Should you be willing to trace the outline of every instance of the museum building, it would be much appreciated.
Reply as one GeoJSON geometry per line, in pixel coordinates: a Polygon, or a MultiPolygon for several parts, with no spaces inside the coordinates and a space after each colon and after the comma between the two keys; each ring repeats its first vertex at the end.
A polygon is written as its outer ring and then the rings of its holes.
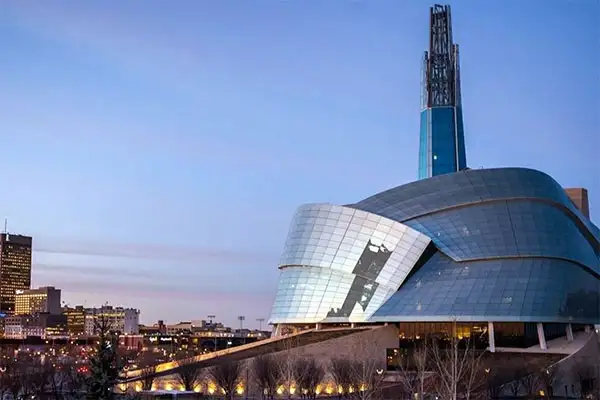
{"type": "Polygon", "coordinates": [[[573,333],[600,323],[600,229],[589,220],[587,194],[571,199],[570,193],[583,193],[583,189],[564,189],[549,175],[533,169],[518,168],[468,169],[466,165],[457,45],[452,40],[449,6],[435,6],[430,13],[430,47],[424,58],[419,163],[419,180],[390,189],[349,205],[309,204],[299,207],[293,218],[279,266],[280,278],[270,320],[276,335],[298,329],[365,324],[397,324],[401,343],[426,335],[455,335],[477,339],[493,350],[497,346],[527,347],[537,343],[544,349],[546,341],[559,336],[573,337],[573,333]]]}

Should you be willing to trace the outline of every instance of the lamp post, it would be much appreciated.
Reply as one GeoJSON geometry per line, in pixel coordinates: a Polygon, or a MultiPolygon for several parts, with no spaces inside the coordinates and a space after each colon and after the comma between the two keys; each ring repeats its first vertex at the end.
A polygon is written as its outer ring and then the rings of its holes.
{"type": "MultiPolygon", "coordinates": [[[[238,320],[240,321],[240,335],[244,335],[243,334],[242,330],[243,328],[243,321],[245,320],[245,316],[238,316],[238,320]]],[[[245,338],[246,337],[242,336],[243,338],[243,344],[245,344],[245,338]]]]}
{"type": "Polygon", "coordinates": [[[214,350],[216,353],[217,349],[217,338],[215,330],[213,324],[213,320],[217,319],[216,318],[216,315],[207,315],[208,318],[210,322],[212,331],[215,336],[214,337],[214,350]]]}
{"type": "Polygon", "coordinates": [[[257,320],[259,323],[259,331],[262,332],[262,323],[266,320],[263,318],[258,318],[257,320]]]}

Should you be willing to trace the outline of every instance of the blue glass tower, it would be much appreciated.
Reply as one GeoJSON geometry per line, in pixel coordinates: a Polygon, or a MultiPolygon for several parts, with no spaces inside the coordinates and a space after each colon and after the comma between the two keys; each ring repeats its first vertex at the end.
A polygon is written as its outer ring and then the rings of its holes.
{"type": "Polygon", "coordinates": [[[466,161],[460,88],[460,75],[458,51],[458,45],[453,44],[452,36],[450,6],[435,5],[430,10],[430,38],[429,51],[425,52],[423,64],[422,91],[422,107],[420,125],[419,180],[466,169],[466,161]]]}

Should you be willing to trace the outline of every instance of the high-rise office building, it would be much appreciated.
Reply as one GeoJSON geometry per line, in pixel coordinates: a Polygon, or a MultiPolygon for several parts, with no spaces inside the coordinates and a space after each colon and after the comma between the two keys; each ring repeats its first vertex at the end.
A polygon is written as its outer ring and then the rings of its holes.
{"type": "Polygon", "coordinates": [[[466,160],[461,99],[459,58],[458,45],[453,44],[450,6],[435,5],[430,11],[429,51],[425,52],[423,64],[422,89],[422,106],[420,126],[419,179],[450,173],[466,169],[466,160]]]}
{"type": "Polygon", "coordinates": [[[0,312],[10,314],[14,313],[15,307],[15,298],[17,290],[26,290],[30,289],[31,279],[32,237],[7,233],[0,233],[0,312]]]}
{"type": "Polygon", "coordinates": [[[21,290],[17,290],[15,298],[15,305],[14,314],[19,315],[28,314],[47,313],[55,315],[61,314],[61,290],[50,286],[51,287],[42,287],[37,289],[21,290]]]}
{"type": "Polygon", "coordinates": [[[583,188],[565,188],[565,191],[568,196],[575,205],[582,213],[585,216],[589,219],[590,217],[589,204],[588,193],[587,189],[583,188]]]}

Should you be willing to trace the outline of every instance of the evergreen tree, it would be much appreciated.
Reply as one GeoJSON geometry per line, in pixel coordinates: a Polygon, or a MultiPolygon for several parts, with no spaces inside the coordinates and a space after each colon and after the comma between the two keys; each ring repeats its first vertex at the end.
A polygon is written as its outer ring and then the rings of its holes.
{"type": "Polygon", "coordinates": [[[107,400],[116,398],[114,389],[118,381],[119,376],[123,369],[124,365],[118,353],[118,338],[111,328],[111,324],[105,316],[101,315],[95,318],[94,326],[98,339],[94,354],[90,358],[90,375],[86,381],[86,398],[92,400],[107,400]]]}

